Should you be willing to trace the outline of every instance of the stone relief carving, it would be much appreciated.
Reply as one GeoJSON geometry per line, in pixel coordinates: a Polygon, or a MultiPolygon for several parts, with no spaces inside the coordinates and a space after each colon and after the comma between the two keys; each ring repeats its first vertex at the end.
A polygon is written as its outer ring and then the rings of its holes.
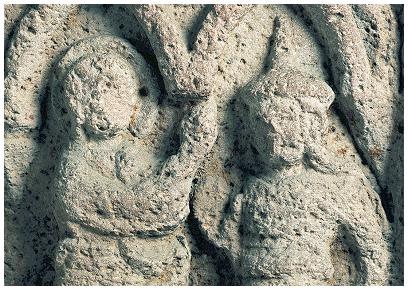
{"type": "Polygon", "coordinates": [[[14,31],[6,32],[5,84],[5,282],[9,285],[337,285],[400,285],[403,279],[402,126],[402,7],[386,5],[59,5],[17,6],[9,5],[6,11],[14,31]]]}
{"type": "Polygon", "coordinates": [[[322,145],[321,139],[327,130],[327,111],[334,99],[334,93],[327,84],[311,76],[287,67],[278,65],[279,61],[273,60],[277,65],[245,90],[242,95],[243,102],[247,107],[246,121],[249,146],[255,153],[256,160],[248,169],[255,172],[255,176],[249,176],[243,185],[242,212],[241,222],[243,229],[241,240],[240,265],[244,282],[253,285],[316,285],[336,283],[333,278],[335,272],[330,251],[330,246],[337,236],[344,236],[344,242],[356,250],[355,257],[360,271],[351,283],[362,284],[383,284],[387,279],[389,256],[387,245],[388,225],[378,197],[363,174],[332,157],[322,145]]]}
{"type": "Polygon", "coordinates": [[[65,123],[57,129],[61,135],[69,136],[66,152],[62,153],[55,180],[55,214],[62,229],[72,236],[62,241],[57,253],[57,278],[64,284],[163,284],[187,284],[189,253],[184,235],[172,232],[185,220],[189,212],[188,197],[197,162],[205,155],[215,140],[215,111],[209,106],[195,108],[181,120],[180,151],[166,160],[163,152],[156,152],[146,138],[157,120],[159,91],[142,56],[128,42],[109,36],[89,38],[74,44],[58,64],[52,86],[52,97],[55,121],[65,123]],[[103,263],[97,268],[90,267],[93,263],[110,259],[108,264],[103,263]],[[94,251],[101,252],[101,257],[93,253],[90,258],[86,253],[94,251]],[[108,240],[117,237],[117,246],[108,240]],[[163,276],[164,271],[168,272],[168,281],[163,276]],[[160,237],[169,234],[166,239],[148,237],[160,237]],[[134,132],[135,138],[125,132],[134,132]]]}

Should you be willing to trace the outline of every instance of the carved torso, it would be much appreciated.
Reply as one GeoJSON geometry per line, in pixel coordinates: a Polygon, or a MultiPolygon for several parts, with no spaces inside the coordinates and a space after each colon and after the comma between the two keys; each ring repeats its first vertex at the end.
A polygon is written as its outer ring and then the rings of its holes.
{"type": "Polygon", "coordinates": [[[330,174],[319,172],[314,169],[301,166],[293,170],[288,176],[276,175],[272,177],[250,177],[244,187],[243,216],[242,261],[242,268],[244,279],[251,283],[290,285],[304,285],[306,278],[309,284],[330,284],[334,273],[333,262],[331,256],[331,245],[338,235],[345,235],[344,228],[348,236],[349,247],[359,247],[359,243],[354,240],[357,233],[353,231],[356,223],[362,223],[364,227],[370,225],[381,231],[382,225],[374,219],[375,215],[373,210],[379,202],[374,191],[367,190],[367,179],[357,171],[350,170],[340,171],[335,174],[330,174]],[[362,205],[367,211],[363,214],[354,211],[362,205]]]}

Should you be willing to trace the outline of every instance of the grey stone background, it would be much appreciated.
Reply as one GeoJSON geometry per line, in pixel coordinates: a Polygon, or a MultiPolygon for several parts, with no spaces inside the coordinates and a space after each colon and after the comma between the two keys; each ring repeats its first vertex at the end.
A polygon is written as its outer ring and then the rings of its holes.
{"type": "MultiPolygon", "coordinates": [[[[233,215],[231,225],[221,223],[233,212],[234,198],[241,190],[248,171],[239,165],[240,153],[236,143],[241,134],[239,104],[243,88],[269,65],[271,45],[278,17],[286,19],[290,28],[283,38],[291,55],[285,61],[285,66],[291,66],[329,84],[334,91],[336,98],[328,113],[328,129],[323,142],[326,149],[363,175],[380,200],[390,226],[389,249],[391,260],[387,284],[402,285],[403,281],[403,13],[403,5],[351,6],[353,23],[347,22],[347,15],[334,20],[334,30],[324,22],[325,13],[311,20],[310,14],[320,15],[319,8],[294,5],[257,5],[240,19],[239,23],[225,39],[211,86],[216,100],[218,133],[217,141],[201,163],[192,181],[189,215],[179,230],[187,239],[191,253],[191,260],[188,272],[188,285],[239,285],[244,283],[242,276],[236,268],[236,254],[241,245],[231,238],[227,243],[219,240],[222,230],[233,236],[240,230],[233,215]],[[360,106],[346,97],[353,91],[353,78],[357,74],[367,90],[375,95],[374,102],[360,106]],[[336,32],[346,44],[336,49],[336,32]],[[364,76],[365,64],[372,71],[370,78],[364,76]],[[355,44],[351,53],[349,49],[350,41],[355,44]],[[347,61],[353,64],[353,69],[346,65],[347,61]],[[343,33],[350,28],[350,36],[343,33]]],[[[143,28],[135,17],[133,5],[83,5],[62,8],[57,14],[52,8],[33,5],[5,5],[5,47],[6,79],[8,73],[18,75],[18,81],[6,83],[6,103],[16,102],[21,110],[30,114],[24,119],[6,106],[5,165],[5,285],[53,285],[56,280],[55,258],[61,230],[54,215],[51,190],[56,166],[51,143],[49,107],[50,81],[54,72],[53,68],[72,44],[87,37],[105,34],[116,36],[129,41],[145,59],[157,79],[161,79],[155,46],[151,45],[143,28]],[[7,94],[21,96],[21,100],[10,99],[7,94]]],[[[163,7],[168,20],[175,25],[186,43],[190,43],[211,7],[204,5],[168,5],[163,7]]],[[[344,245],[340,239],[331,244],[332,262],[336,272],[330,284],[353,284],[354,275],[360,271],[353,260],[355,253],[344,245]]],[[[170,137],[171,141],[161,141],[170,153],[177,142],[170,137]]],[[[174,119],[162,120],[161,126],[172,126],[174,119]]],[[[165,84],[160,80],[158,89],[165,95],[165,84]]]]}

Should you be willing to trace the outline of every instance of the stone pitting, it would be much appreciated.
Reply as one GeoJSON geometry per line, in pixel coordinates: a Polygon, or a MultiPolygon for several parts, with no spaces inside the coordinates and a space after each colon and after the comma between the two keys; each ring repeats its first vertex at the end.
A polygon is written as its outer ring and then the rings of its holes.
{"type": "Polygon", "coordinates": [[[403,5],[212,5],[6,5],[5,14],[5,285],[403,285],[403,5]]]}

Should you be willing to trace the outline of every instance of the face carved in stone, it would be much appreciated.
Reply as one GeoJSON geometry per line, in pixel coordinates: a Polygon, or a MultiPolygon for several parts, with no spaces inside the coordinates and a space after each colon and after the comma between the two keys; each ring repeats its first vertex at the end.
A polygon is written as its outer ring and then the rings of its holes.
{"type": "Polygon", "coordinates": [[[56,67],[51,86],[51,111],[56,121],[56,129],[65,136],[75,136],[74,139],[85,134],[88,138],[101,139],[108,139],[127,129],[135,136],[142,139],[150,131],[157,117],[157,105],[160,92],[156,80],[144,58],[134,48],[131,44],[117,37],[106,35],[84,39],[77,42],[69,48],[56,67]]]}
{"type": "Polygon", "coordinates": [[[276,98],[269,102],[262,103],[258,110],[250,108],[250,125],[251,131],[256,133],[251,135],[251,144],[258,152],[263,160],[269,165],[275,165],[280,163],[289,164],[295,163],[301,159],[304,151],[304,147],[302,143],[303,135],[300,120],[300,116],[301,110],[299,104],[294,100],[289,100],[282,98],[276,98]]]}
{"type": "Polygon", "coordinates": [[[63,98],[75,116],[77,124],[82,124],[89,135],[94,135],[104,137],[111,136],[124,129],[129,125],[129,121],[138,96],[139,79],[132,67],[129,63],[120,56],[114,53],[107,53],[109,54],[87,56],[79,60],[68,74],[63,84],[65,89],[63,98]]]}
{"type": "Polygon", "coordinates": [[[334,94],[330,87],[322,81],[294,70],[287,69],[285,70],[271,70],[269,74],[254,83],[250,84],[242,96],[244,102],[247,106],[249,111],[247,118],[248,130],[250,145],[259,154],[259,158],[265,165],[276,168],[282,165],[291,165],[303,160],[305,154],[320,146],[322,136],[326,129],[327,111],[334,98],[334,94]]]}

